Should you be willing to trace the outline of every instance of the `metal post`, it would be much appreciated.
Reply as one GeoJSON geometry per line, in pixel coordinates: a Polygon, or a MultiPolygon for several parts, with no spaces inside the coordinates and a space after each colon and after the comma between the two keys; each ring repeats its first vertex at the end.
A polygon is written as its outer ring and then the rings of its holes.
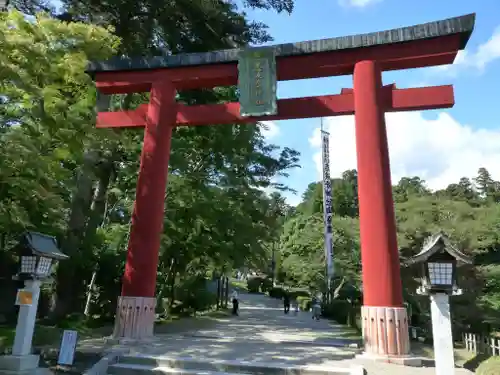
{"type": "Polygon", "coordinates": [[[84,312],[84,315],[87,316],[89,315],[91,299],[92,297],[93,286],[94,286],[96,275],[96,271],[94,271],[92,275],[92,277],[90,283],[88,287],[87,296],[84,312]]]}

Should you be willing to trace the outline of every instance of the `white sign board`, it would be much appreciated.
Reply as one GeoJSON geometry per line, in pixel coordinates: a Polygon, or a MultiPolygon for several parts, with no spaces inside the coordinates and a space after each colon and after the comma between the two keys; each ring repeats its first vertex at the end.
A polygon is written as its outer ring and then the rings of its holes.
{"type": "Polygon", "coordinates": [[[63,335],[57,364],[62,365],[69,366],[73,365],[75,353],[77,341],[77,332],[70,330],[64,330],[63,335]]]}

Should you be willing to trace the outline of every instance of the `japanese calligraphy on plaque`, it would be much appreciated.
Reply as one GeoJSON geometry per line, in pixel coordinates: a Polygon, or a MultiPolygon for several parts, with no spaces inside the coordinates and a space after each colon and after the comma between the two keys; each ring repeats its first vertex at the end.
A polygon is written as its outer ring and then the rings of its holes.
{"type": "Polygon", "coordinates": [[[273,48],[259,47],[261,48],[252,48],[240,51],[238,61],[238,84],[240,108],[240,115],[245,117],[252,116],[258,116],[273,115],[277,114],[277,98],[276,94],[277,88],[276,67],[275,52],[273,48]]]}

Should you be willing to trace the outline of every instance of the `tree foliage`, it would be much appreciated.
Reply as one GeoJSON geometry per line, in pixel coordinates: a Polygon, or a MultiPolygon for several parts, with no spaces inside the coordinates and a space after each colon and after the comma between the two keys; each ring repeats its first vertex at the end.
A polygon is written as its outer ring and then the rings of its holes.
{"type": "MultiPolygon", "coordinates": [[[[53,318],[83,311],[88,283],[93,272],[97,271],[91,310],[104,317],[113,317],[122,277],[139,165],[142,136],[141,132],[126,130],[115,132],[95,128],[95,87],[85,68],[89,60],[103,60],[117,54],[134,55],[206,51],[269,41],[264,25],[248,21],[243,11],[231,2],[179,1],[147,2],[141,5],[121,0],[101,3],[66,1],[58,11],[41,2],[28,0],[11,3],[26,14],[12,11],[0,14],[0,82],[2,95],[0,102],[0,257],[11,263],[14,255],[9,251],[24,230],[35,230],[56,236],[63,250],[71,259],[59,264],[54,289],[43,292],[53,318]]],[[[245,125],[219,125],[176,129],[173,140],[158,277],[158,297],[167,299],[169,308],[199,300],[188,289],[202,290],[200,281],[208,277],[226,274],[239,267],[264,267],[268,259],[268,243],[275,240],[282,212],[275,207],[284,200],[277,192],[271,198],[263,189],[287,190],[287,186],[273,182],[276,176],[286,176],[287,170],[298,166],[298,152],[269,144],[263,136],[261,124],[245,125]]],[[[235,100],[236,92],[234,87],[192,92],[179,92],[179,100],[189,104],[212,103],[235,100]]],[[[132,108],[147,101],[147,95],[117,95],[112,98],[112,108],[132,108]]],[[[291,12],[291,1],[248,1],[248,6],[291,12]]]]}
{"type": "MultiPolygon", "coordinates": [[[[271,37],[264,24],[248,20],[243,10],[232,1],[151,1],[108,0],[103,2],[63,0],[58,10],[45,0],[15,0],[10,4],[25,14],[14,11],[0,13],[0,227],[0,259],[3,287],[8,284],[15,259],[11,251],[19,235],[27,229],[53,234],[71,259],[59,265],[55,285],[43,295],[54,317],[83,311],[88,283],[93,272],[98,271],[92,299],[93,313],[112,318],[121,283],[140,158],[142,133],[130,130],[116,131],[95,130],[95,87],[84,69],[89,60],[102,60],[115,55],[148,56],[240,47],[270,41],[271,37]]],[[[323,203],[321,183],[310,183],[298,207],[289,207],[280,193],[266,194],[265,190],[287,191],[287,185],[274,182],[277,176],[286,177],[289,170],[298,166],[298,152],[269,144],[263,135],[259,124],[214,126],[178,128],[174,133],[158,272],[158,297],[168,301],[167,308],[181,308],[184,303],[197,310],[196,301],[211,301],[197,296],[206,277],[218,277],[242,266],[266,270],[274,253],[280,280],[296,286],[319,290],[324,286],[323,203]]],[[[406,257],[419,251],[425,238],[439,229],[445,231],[458,246],[476,259],[475,265],[461,268],[464,295],[453,300],[453,312],[457,325],[477,330],[498,329],[500,301],[499,233],[500,225],[500,185],[484,167],[474,179],[463,178],[441,190],[432,192],[418,176],[403,177],[393,188],[401,256],[406,257]]],[[[357,172],[352,169],[333,181],[335,285],[350,285],[362,290],[359,242],[357,172]]],[[[179,92],[179,101],[189,104],[205,104],[236,100],[235,86],[205,90],[179,92]]],[[[404,297],[421,314],[420,323],[425,324],[428,307],[425,300],[415,295],[417,273],[411,268],[402,268],[404,297]]],[[[293,11],[293,0],[245,0],[243,6],[285,12],[293,11]]],[[[118,109],[133,108],[148,101],[147,94],[114,95],[111,107],[118,109]]]]}
{"type": "MultiPolygon", "coordinates": [[[[442,190],[434,192],[427,188],[424,181],[417,176],[402,178],[393,188],[400,254],[403,259],[419,252],[426,238],[440,230],[445,232],[460,249],[475,258],[475,266],[464,266],[459,269],[461,287],[465,289],[464,295],[453,299],[454,328],[481,331],[499,328],[500,297],[498,292],[500,285],[500,245],[499,228],[500,206],[497,202],[499,183],[493,180],[486,168],[480,168],[474,181],[464,178],[442,190]]],[[[295,214],[285,223],[280,242],[281,270],[286,282],[299,286],[322,290],[324,286],[323,203],[321,183],[311,183],[304,194],[303,201],[298,206],[295,214]]],[[[348,171],[339,179],[333,179],[334,243],[333,248],[336,277],[362,289],[359,243],[356,183],[355,171],[348,171]]],[[[402,267],[404,298],[413,308],[413,324],[429,324],[428,300],[415,294],[418,285],[419,269],[402,267]]]]}

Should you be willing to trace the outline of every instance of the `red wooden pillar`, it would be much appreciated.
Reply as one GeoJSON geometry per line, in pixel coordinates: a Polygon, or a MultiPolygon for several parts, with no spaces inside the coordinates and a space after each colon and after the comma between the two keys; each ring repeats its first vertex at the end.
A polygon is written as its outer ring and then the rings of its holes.
{"type": "Polygon", "coordinates": [[[359,210],[362,265],[363,295],[364,304],[362,314],[365,349],[367,354],[388,356],[403,356],[409,353],[408,327],[406,311],[403,305],[399,255],[397,244],[395,220],[384,109],[381,100],[382,77],[380,69],[375,61],[360,61],[354,67],[354,97],[358,177],[359,210]]]}
{"type": "Polygon", "coordinates": [[[141,338],[152,335],[155,315],[155,298],[156,278],[161,234],[163,227],[165,194],[166,190],[171,143],[172,131],[176,123],[177,107],[175,100],[176,90],[170,82],[162,81],[153,84],[151,90],[139,172],[136,191],[136,198],[133,211],[125,270],[122,286],[122,294],[119,298],[118,303],[114,337],[141,338]]]}

